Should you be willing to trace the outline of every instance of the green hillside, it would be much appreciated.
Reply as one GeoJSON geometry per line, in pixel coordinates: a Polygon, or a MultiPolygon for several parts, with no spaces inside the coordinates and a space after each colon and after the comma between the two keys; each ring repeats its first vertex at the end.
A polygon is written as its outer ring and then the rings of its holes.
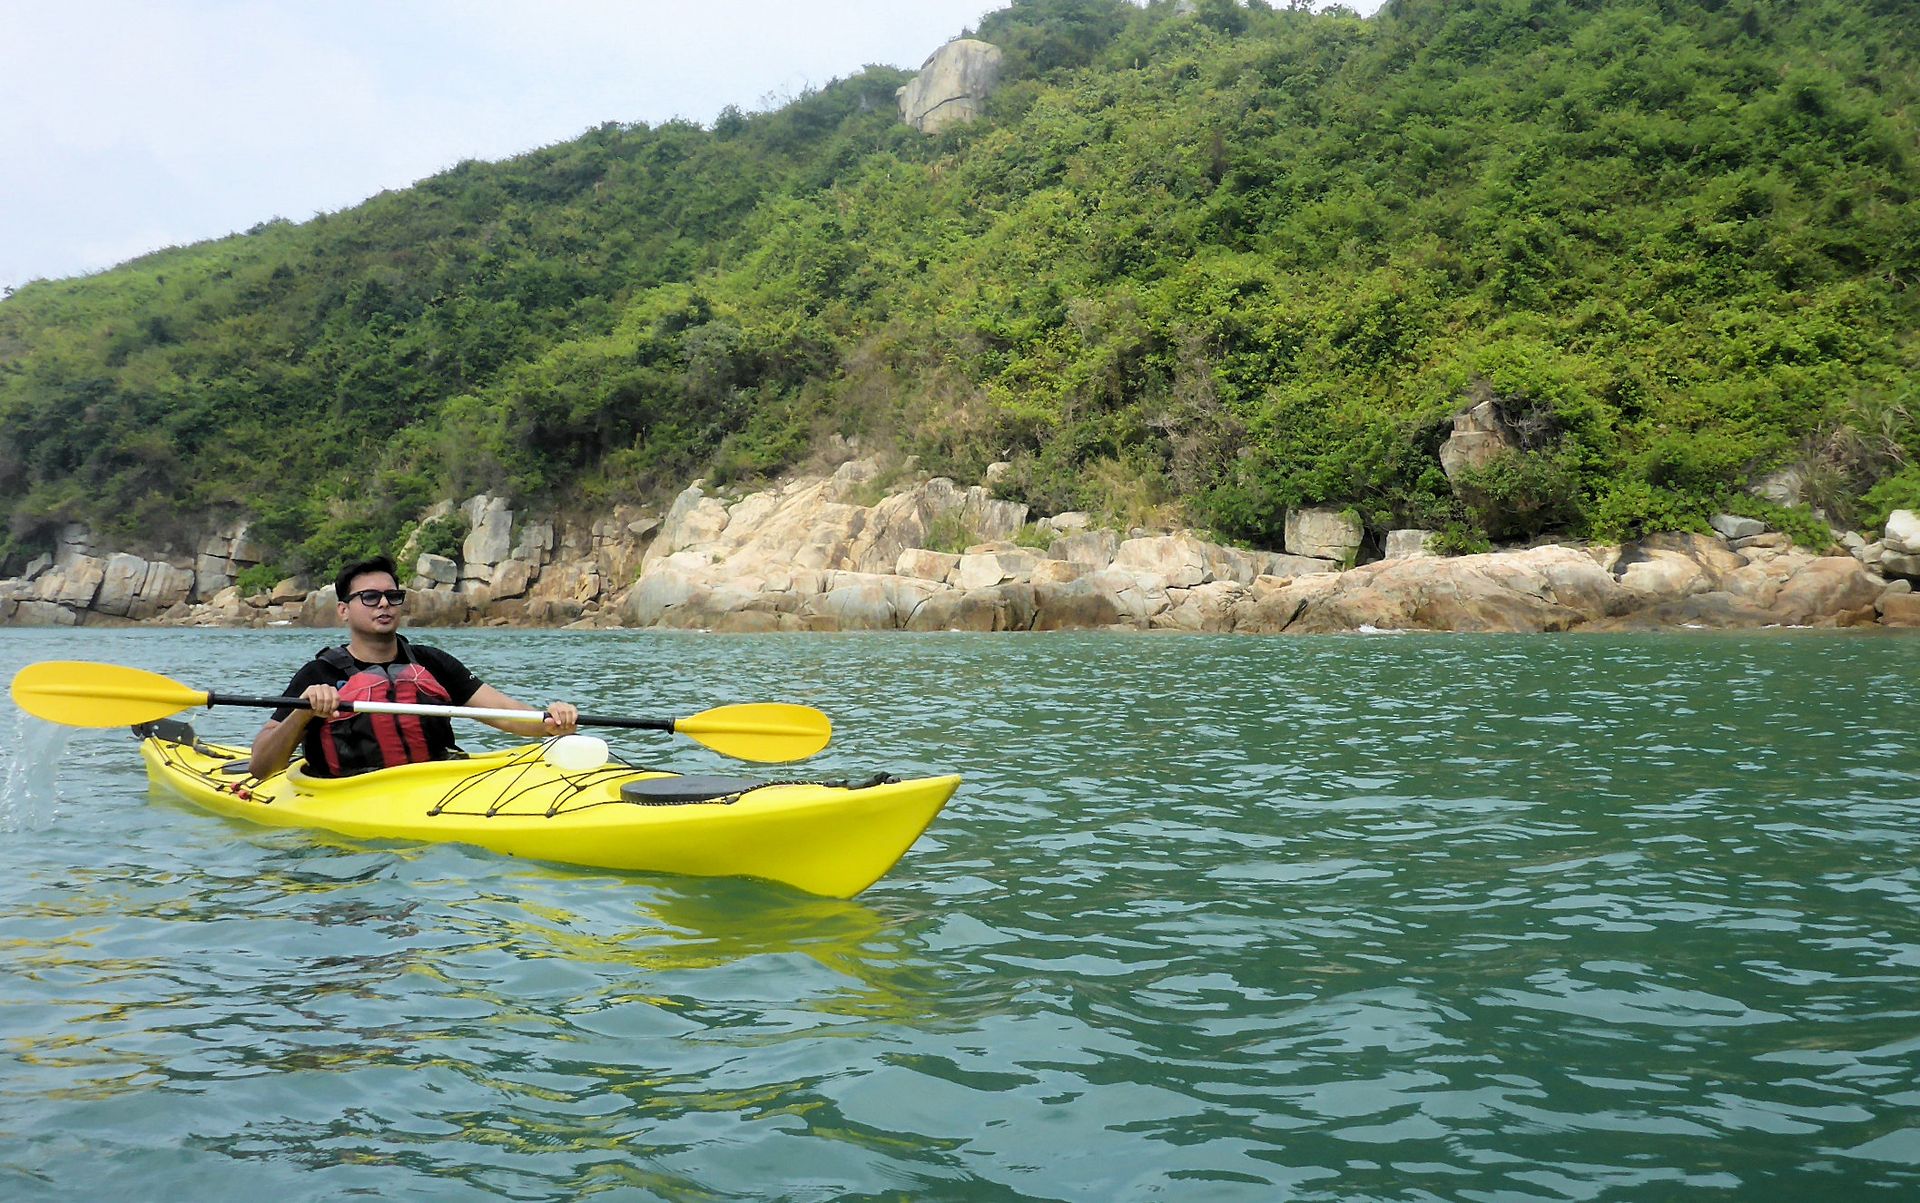
{"type": "Polygon", "coordinates": [[[1000,490],[1040,508],[1184,521],[1271,546],[1288,505],[1352,505],[1372,527],[1439,527],[1455,548],[1556,530],[1605,538],[1699,526],[1722,507],[1752,512],[1814,538],[1810,517],[1773,511],[1742,492],[1759,475],[1793,465],[1834,522],[1859,525],[1920,502],[1920,1],[1903,0],[1398,0],[1373,19],[1201,0],[1192,13],[1113,0],[1027,0],[988,17],[976,34],[1005,48],[1010,69],[984,120],[928,138],[899,123],[892,96],[907,74],[874,67],[767,114],[726,113],[715,125],[610,126],[500,164],[469,163],[347,211],[148,256],[96,277],[29,284],[0,304],[0,498],[12,566],[73,520],[133,546],[180,538],[220,518],[251,517],[291,569],[395,542],[425,503],[487,489],[567,507],[664,494],[696,475],[739,482],[802,462],[830,434],[855,434],[971,480],[994,459],[1015,464],[1000,490]],[[1494,395],[1526,446],[1455,494],[1435,453],[1465,395],[1494,395]]]}

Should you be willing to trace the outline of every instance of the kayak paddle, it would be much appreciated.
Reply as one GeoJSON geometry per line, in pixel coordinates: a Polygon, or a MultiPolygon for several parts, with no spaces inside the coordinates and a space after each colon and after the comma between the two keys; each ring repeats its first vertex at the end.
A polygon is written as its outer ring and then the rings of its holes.
{"type": "MultiPolygon", "coordinates": [[[[36,717],[69,726],[106,728],[152,722],[187,709],[225,705],[273,709],[309,707],[303,698],[234,696],[196,690],[158,674],[134,668],[85,661],[46,661],[23,667],[12,680],[11,693],[17,706],[36,717]]],[[[680,719],[638,718],[580,715],[578,725],[657,730],[683,735],[723,755],[756,762],[783,762],[806,758],[825,748],[831,737],[830,719],[818,709],[787,703],[749,703],[722,706],[680,719]]],[[[342,704],[343,711],[486,719],[526,719],[531,711],[372,701],[342,704]]]]}

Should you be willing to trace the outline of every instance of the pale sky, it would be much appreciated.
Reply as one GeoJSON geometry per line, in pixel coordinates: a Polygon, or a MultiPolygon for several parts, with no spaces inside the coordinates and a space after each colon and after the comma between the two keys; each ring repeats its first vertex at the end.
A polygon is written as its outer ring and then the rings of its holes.
{"type": "MultiPolygon", "coordinates": [[[[875,63],[916,70],[929,54],[1007,0],[0,0],[0,287],[96,271],[155,249],[223,236],[276,216],[301,221],[407,185],[468,158],[496,160],[574,137],[605,122],[656,124],[680,116],[706,125],[729,103],[756,112],[875,63]]],[[[1349,5],[1369,13],[1381,0],[1349,5]]]]}

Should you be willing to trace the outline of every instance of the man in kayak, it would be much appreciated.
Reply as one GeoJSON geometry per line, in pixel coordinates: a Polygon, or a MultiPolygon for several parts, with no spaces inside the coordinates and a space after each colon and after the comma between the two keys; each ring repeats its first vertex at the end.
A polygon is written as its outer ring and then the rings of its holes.
{"type": "Polygon", "coordinates": [[[283,696],[304,698],[309,709],[277,709],[253,741],[250,771],[262,778],[286,766],[296,745],[303,749],[306,772],[322,776],[341,776],[394,765],[447,758],[457,753],[450,719],[442,717],[341,712],[341,701],[384,701],[527,710],[527,719],[483,719],[502,731],[533,738],[569,734],[577,727],[577,708],[565,702],[554,702],[543,712],[515,700],[482,682],[455,658],[438,649],[413,645],[397,632],[407,593],[398,587],[395,564],[383,555],[345,567],[335,580],[338,611],[351,636],[345,646],[323,650],[296,673],[283,696]]]}

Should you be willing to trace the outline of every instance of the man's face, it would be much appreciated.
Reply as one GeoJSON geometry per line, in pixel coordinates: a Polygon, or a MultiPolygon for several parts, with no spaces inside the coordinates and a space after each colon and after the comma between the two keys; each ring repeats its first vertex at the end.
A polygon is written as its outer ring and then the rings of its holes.
{"type": "Polygon", "coordinates": [[[384,636],[395,632],[399,624],[401,607],[389,601],[385,595],[399,590],[394,576],[384,572],[370,572],[354,576],[348,594],[339,600],[339,614],[351,632],[365,635],[384,636]],[[380,595],[368,603],[373,592],[380,595]]]}

